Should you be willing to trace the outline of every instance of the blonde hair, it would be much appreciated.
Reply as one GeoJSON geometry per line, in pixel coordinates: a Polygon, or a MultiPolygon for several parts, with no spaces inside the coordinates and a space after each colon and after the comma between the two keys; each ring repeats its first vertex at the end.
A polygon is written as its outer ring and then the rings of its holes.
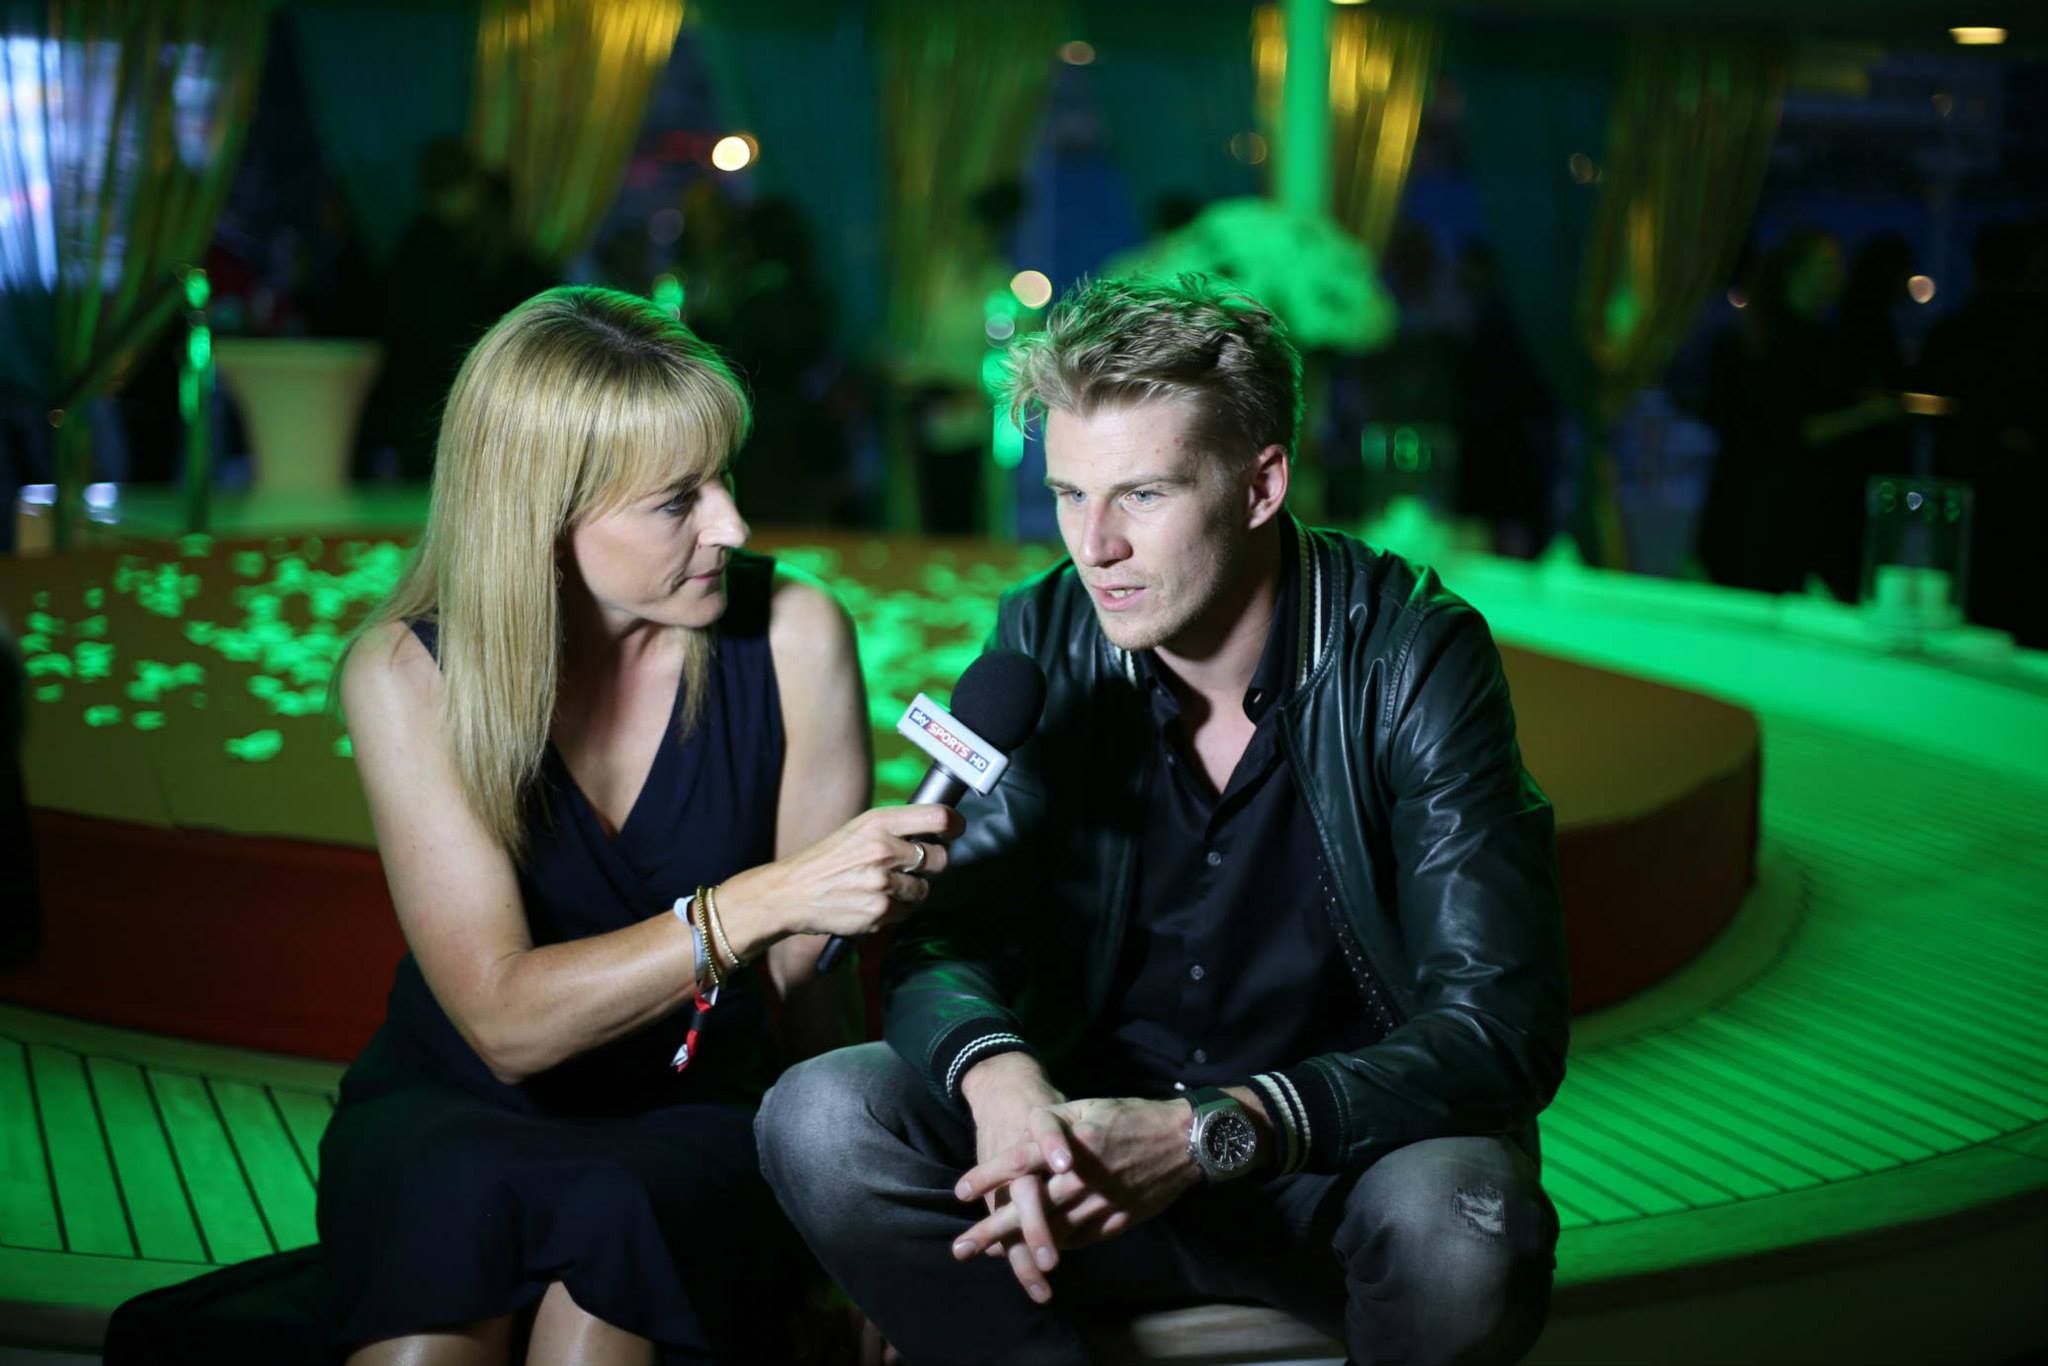
{"type": "Polygon", "coordinates": [[[1136,278],[1094,280],[1077,285],[1049,312],[1044,330],[1024,336],[1011,346],[1004,389],[1012,418],[1021,426],[1053,407],[1085,418],[1101,408],[1161,399],[1192,399],[1205,443],[1229,461],[1247,461],[1271,444],[1293,450],[1301,413],[1301,361],[1281,321],[1249,296],[1203,275],[1189,273],[1171,280],[1136,278]]]}
{"type": "MultiPolygon", "coordinates": [[[[427,529],[407,572],[363,627],[426,618],[437,622],[442,722],[466,800],[516,861],[524,852],[522,809],[541,765],[557,704],[563,649],[557,559],[573,526],[687,476],[711,479],[744,439],[752,420],[747,397],[720,356],[679,321],[645,299],[606,289],[576,286],[552,289],[521,304],[493,326],[468,354],[450,391],[440,426],[427,529]]],[[[712,647],[711,632],[678,627],[684,645],[684,733],[700,714],[712,647]]]]}

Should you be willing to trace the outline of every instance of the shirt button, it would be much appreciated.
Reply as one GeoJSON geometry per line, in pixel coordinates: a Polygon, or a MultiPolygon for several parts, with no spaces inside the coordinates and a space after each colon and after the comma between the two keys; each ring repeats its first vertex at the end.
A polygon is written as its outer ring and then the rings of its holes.
{"type": "Polygon", "coordinates": [[[1192,980],[1199,982],[1205,977],[1205,968],[1199,964],[1195,964],[1190,967],[1189,974],[1192,980]]]}
{"type": "Polygon", "coordinates": [[[1206,854],[1206,861],[1209,866],[1214,867],[1219,866],[1223,861],[1223,856],[1221,852],[1213,849],[1206,854]]]}
{"type": "Polygon", "coordinates": [[[1173,1089],[1177,1092],[1184,1092],[1186,1089],[1186,1083],[1179,1081],[1173,1082],[1173,1089]]]}
{"type": "Polygon", "coordinates": [[[1208,1056],[1205,1049],[1200,1048],[1196,1048],[1191,1055],[1193,1061],[1198,1064],[1205,1064],[1208,1060],[1208,1056]]]}

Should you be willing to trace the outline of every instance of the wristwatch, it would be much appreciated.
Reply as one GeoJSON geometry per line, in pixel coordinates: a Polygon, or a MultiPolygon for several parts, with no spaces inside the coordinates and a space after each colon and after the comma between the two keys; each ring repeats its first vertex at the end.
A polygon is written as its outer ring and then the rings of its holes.
{"type": "Polygon", "coordinates": [[[1252,1168],[1258,1145],[1257,1132],[1241,1104],[1217,1087],[1203,1087],[1190,1092],[1187,1097],[1194,1112],[1187,1143],[1187,1153],[1210,1183],[1225,1181],[1244,1175],[1252,1168]]]}

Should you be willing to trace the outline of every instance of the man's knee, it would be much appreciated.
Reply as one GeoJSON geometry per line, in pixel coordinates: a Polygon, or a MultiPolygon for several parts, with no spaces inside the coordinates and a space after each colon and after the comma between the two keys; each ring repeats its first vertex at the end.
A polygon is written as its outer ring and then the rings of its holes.
{"type": "Polygon", "coordinates": [[[1363,1176],[1350,1194],[1337,1249],[1354,1284],[1371,1283],[1379,1294],[1394,1286],[1429,1303],[1415,1305],[1417,1320],[1457,1336],[1461,1341],[1438,1343],[1445,1359],[1510,1359],[1532,1341],[1547,1311],[1558,1225],[1531,1164],[1501,1139],[1431,1140],[1392,1152],[1363,1176]]]}
{"type": "Polygon", "coordinates": [[[872,1056],[881,1046],[872,1044],[842,1049],[808,1059],[786,1070],[763,1098],[755,1119],[755,1135],[765,1177],[779,1188],[784,1177],[811,1171],[841,1161],[857,1129],[872,1122],[864,1096],[878,1064],[894,1060],[872,1056]]]}

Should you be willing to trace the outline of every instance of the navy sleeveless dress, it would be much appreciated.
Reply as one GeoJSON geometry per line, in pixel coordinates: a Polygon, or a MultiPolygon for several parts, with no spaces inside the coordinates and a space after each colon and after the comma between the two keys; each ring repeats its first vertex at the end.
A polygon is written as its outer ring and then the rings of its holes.
{"type": "MultiPolygon", "coordinates": [[[[498,1082],[453,1027],[409,954],[397,971],[384,1025],[342,1079],[338,1107],[320,1147],[319,1230],[343,1309],[342,1346],[491,1318],[531,1305],[558,1279],[587,1312],[662,1345],[664,1361],[769,1359],[801,1252],[757,1170],[752,1111],[776,1070],[765,1003],[752,971],[729,983],[704,1021],[692,1063],[680,1074],[670,1064],[694,1013],[690,1008],[512,1087],[498,1082]]],[[[640,796],[615,837],[609,836],[551,745],[528,814],[529,848],[518,877],[535,944],[545,945],[616,930],[669,911],[674,899],[771,859],[785,736],[766,630],[773,561],[735,555],[701,718],[687,738],[677,739],[681,692],[640,796]]],[[[438,646],[432,623],[412,627],[431,652],[438,646]]]]}

